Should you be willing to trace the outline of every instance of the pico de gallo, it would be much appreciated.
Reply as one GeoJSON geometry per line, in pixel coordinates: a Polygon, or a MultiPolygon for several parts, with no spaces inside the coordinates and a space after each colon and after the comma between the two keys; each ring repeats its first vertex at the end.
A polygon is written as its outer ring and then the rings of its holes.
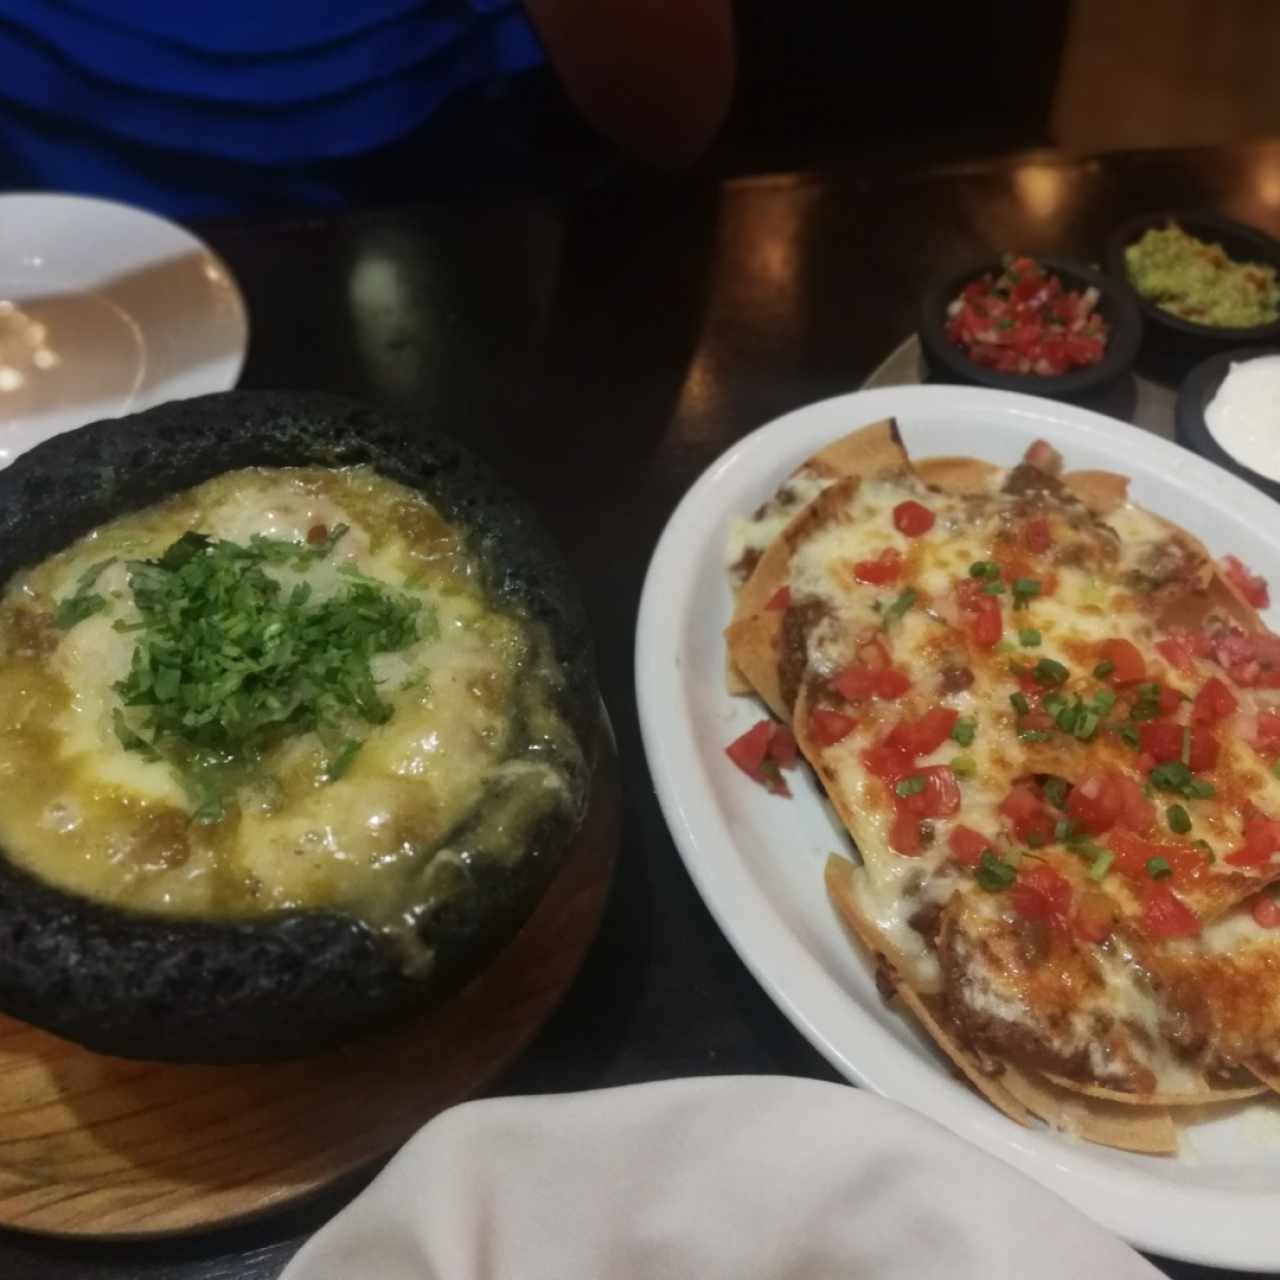
{"type": "Polygon", "coordinates": [[[1004,268],[998,278],[989,273],[969,283],[947,308],[946,334],[974,363],[997,371],[1050,377],[1097,364],[1104,356],[1110,336],[1105,318],[1097,311],[1098,289],[1066,290],[1060,278],[1027,257],[1006,255],[1004,268]]]}

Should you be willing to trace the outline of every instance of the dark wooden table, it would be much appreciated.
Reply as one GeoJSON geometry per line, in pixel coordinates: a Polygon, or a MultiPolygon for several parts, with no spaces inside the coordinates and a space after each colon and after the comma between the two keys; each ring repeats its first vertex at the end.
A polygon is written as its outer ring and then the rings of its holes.
{"type": "MultiPolygon", "coordinates": [[[[682,868],[653,795],[637,729],[632,663],[636,611],[649,553],[677,500],[712,459],[745,433],[786,409],[854,388],[914,326],[914,306],[928,280],[957,263],[1007,248],[1096,258],[1107,229],[1132,212],[1178,205],[1211,205],[1280,234],[1280,145],[1072,160],[1034,154],[975,165],[860,167],[838,176],[789,176],[635,191],[597,188],[563,207],[523,203],[402,209],[336,218],[258,221],[201,228],[240,278],[252,316],[252,340],[243,386],[329,389],[400,408],[458,436],[491,460],[530,496],[576,568],[594,622],[604,694],[618,731],[625,781],[624,845],[615,890],[597,943],[563,1007],[493,1093],[575,1090],[692,1074],[773,1072],[836,1078],[756,985],[716,929],[682,868]]],[[[68,1280],[259,1280],[276,1276],[299,1245],[364,1183],[357,1179],[310,1204],[253,1224],[184,1240],[120,1245],[73,1243],[0,1232],[0,1278],[64,1277],[68,1280]]],[[[1182,1265],[1161,1264],[1174,1277],[1224,1275],[1182,1265]]]]}

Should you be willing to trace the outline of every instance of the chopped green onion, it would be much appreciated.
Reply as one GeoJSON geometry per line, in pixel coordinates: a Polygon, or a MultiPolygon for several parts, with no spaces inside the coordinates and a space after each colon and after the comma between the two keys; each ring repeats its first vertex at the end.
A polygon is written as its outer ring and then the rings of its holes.
{"type": "Polygon", "coordinates": [[[1053,659],[1047,658],[1041,658],[1036,664],[1033,670],[1034,678],[1043,685],[1056,686],[1060,685],[1068,679],[1070,674],[1069,669],[1063,664],[1053,659]]]}
{"type": "Polygon", "coordinates": [[[1050,740],[1054,735],[1049,731],[1028,729],[1019,732],[1019,736],[1020,740],[1030,743],[1042,743],[1050,740]]]}
{"type": "Polygon", "coordinates": [[[1054,840],[1061,843],[1067,843],[1073,840],[1078,835],[1076,826],[1071,820],[1063,818],[1056,821],[1055,827],[1054,840]]]}
{"type": "Polygon", "coordinates": [[[361,741],[356,739],[347,739],[339,751],[326,767],[326,776],[330,783],[336,781],[346,773],[362,745],[361,741]]]}
{"type": "Polygon", "coordinates": [[[1010,699],[1012,706],[1019,715],[1025,715],[1029,713],[1030,709],[1030,705],[1027,698],[1022,692],[1018,691],[1011,694],[1010,699]]]}
{"type": "Polygon", "coordinates": [[[969,568],[969,573],[971,577],[979,579],[994,579],[999,577],[1001,571],[998,563],[989,561],[974,561],[969,568]]]}
{"type": "Polygon", "coordinates": [[[997,892],[1006,889],[1013,884],[1017,877],[1016,869],[1007,862],[997,857],[989,850],[984,850],[975,874],[978,884],[984,889],[990,892],[997,892]]]}
{"type": "Polygon", "coordinates": [[[1044,781],[1041,789],[1046,799],[1055,807],[1060,809],[1064,807],[1070,787],[1069,783],[1064,778],[1056,776],[1049,776],[1044,781]]]}
{"type": "Polygon", "coordinates": [[[1111,711],[1118,697],[1112,690],[1102,689],[1096,692],[1091,702],[1091,708],[1100,716],[1105,716],[1111,711]]]}
{"type": "Polygon", "coordinates": [[[1042,640],[1041,632],[1037,629],[1031,628],[1024,628],[1019,630],[1019,643],[1024,647],[1035,647],[1040,645],[1042,640]]]}
{"type": "Polygon", "coordinates": [[[1193,843],[1196,847],[1200,848],[1205,855],[1207,862],[1211,865],[1216,862],[1216,857],[1209,842],[1203,839],[1196,839],[1193,843]]]}
{"type": "Polygon", "coordinates": [[[918,592],[913,588],[907,588],[901,593],[884,609],[882,626],[885,630],[893,620],[900,619],[911,609],[918,597],[918,592]]]}
{"type": "Polygon", "coordinates": [[[1105,660],[1098,663],[1093,670],[1093,675],[1097,678],[1104,679],[1112,674],[1115,669],[1115,663],[1110,660],[1105,660]]]}
{"type": "Polygon", "coordinates": [[[1137,729],[1132,724],[1126,723],[1119,726],[1116,730],[1119,737],[1130,746],[1136,749],[1140,744],[1140,738],[1137,729]]]}
{"type": "Polygon", "coordinates": [[[1151,784],[1162,790],[1171,791],[1182,791],[1192,780],[1192,774],[1188,767],[1180,761],[1168,761],[1154,767],[1149,774],[1151,784]]]}
{"type": "Polygon", "coordinates": [[[975,775],[977,766],[973,756],[962,754],[952,758],[950,762],[951,769],[959,777],[969,777],[975,775]]]}
{"type": "Polygon", "coordinates": [[[897,795],[904,798],[922,793],[926,785],[924,777],[917,774],[913,774],[899,780],[894,787],[897,795]]]}
{"type": "Polygon", "coordinates": [[[982,589],[984,594],[992,596],[998,596],[1006,593],[1006,588],[1002,582],[997,581],[987,582],[982,589]]]}
{"type": "Polygon", "coordinates": [[[970,718],[959,718],[951,730],[950,738],[962,747],[968,747],[973,743],[976,733],[976,722],[970,718]]]}
{"type": "Polygon", "coordinates": [[[1166,859],[1162,857],[1154,857],[1147,860],[1145,868],[1152,879],[1164,879],[1173,875],[1172,868],[1166,859]]]}
{"type": "Polygon", "coordinates": [[[1088,872],[1089,878],[1094,881],[1101,881],[1108,873],[1114,861],[1114,854],[1108,850],[1102,850],[1093,861],[1088,872]]]}
{"type": "Polygon", "coordinates": [[[1183,793],[1190,798],[1211,798],[1217,793],[1213,784],[1206,780],[1197,778],[1192,778],[1183,789],[1183,793]]]}
{"type": "Polygon", "coordinates": [[[1024,577],[1015,579],[1012,584],[1013,604],[1014,610],[1026,607],[1030,600],[1040,595],[1042,590],[1041,584],[1038,580],[1024,577]]]}
{"type": "Polygon", "coordinates": [[[1057,691],[1042,695],[1042,705],[1046,712],[1055,715],[1069,704],[1069,698],[1057,691]]]}
{"type": "Polygon", "coordinates": [[[1088,741],[1092,738],[1098,727],[1100,721],[1097,712],[1086,710],[1081,713],[1073,730],[1074,736],[1081,741],[1088,741]]]}
{"type": "Polygon", "coordinates": [[[1168,807],[1166,811],[1166,819],[1171,830],[1177,834],[1187,834],[1191,828],[1191,820],[1186,809],[1181,805],[1175,804],[1168,807]]]}

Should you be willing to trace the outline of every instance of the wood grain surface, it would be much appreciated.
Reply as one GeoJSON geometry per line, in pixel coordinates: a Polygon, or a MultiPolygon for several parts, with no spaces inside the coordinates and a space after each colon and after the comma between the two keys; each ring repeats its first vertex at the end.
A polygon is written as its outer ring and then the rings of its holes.
{"type": "Polygon", "coordinates": [[[0,1224],[41,1233],[120,1238],[185,1232],[257,1214],[309,1193],[393,1149],[437,1112],[477,1092],[523,1048],[557,1004],[576,972],[596,932],[610,884],[619,828],[617,759],[610,732],[602,725],[600,763],[588,816],[557,877],[520,933],[454,1000],[399,1030],[322,1056],[255,1066],[191,1066],[107,1058],[12,1019],[0,1018],[0,1224]]]}

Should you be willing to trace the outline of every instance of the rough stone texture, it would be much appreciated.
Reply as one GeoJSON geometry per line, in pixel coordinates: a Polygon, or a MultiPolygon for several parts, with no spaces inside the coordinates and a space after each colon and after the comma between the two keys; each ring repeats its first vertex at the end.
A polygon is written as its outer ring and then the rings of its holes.
{"type": "MultiPolygon", "coordinates": [[[[405,979],[393,949],[355,919],[331,912],[295,912],[257,921],[192,923],[97,904],[43,884],[0,855],[0,1009],[97,1050],[126,1057],[203,1062],[265,1061],[324,1050],[448,997],[504,945],[536,904],[576,828],[576,818],[542,823],[531,840],[531,854],[514,873],[485,868],[422,927],[439,960],[425,981],[405,979]]],[[[131,417],[92,424],[37,446],[0,474],[0,581],[52,554],[104,522],[238,467],[365,464],[425,494],[446,517],[468,529],[498,598],[546,624],[565,677],[565,713],[587,752],[594,740],[598,701],[590,636],[576,590],[551,540],[528,509],[490,470],[452,441],[345,399],[313,393],[232,392],[169,404],[131,417]]],[[[586,794],[592,761],[588,759],[580,789],[586,794]]]]}

